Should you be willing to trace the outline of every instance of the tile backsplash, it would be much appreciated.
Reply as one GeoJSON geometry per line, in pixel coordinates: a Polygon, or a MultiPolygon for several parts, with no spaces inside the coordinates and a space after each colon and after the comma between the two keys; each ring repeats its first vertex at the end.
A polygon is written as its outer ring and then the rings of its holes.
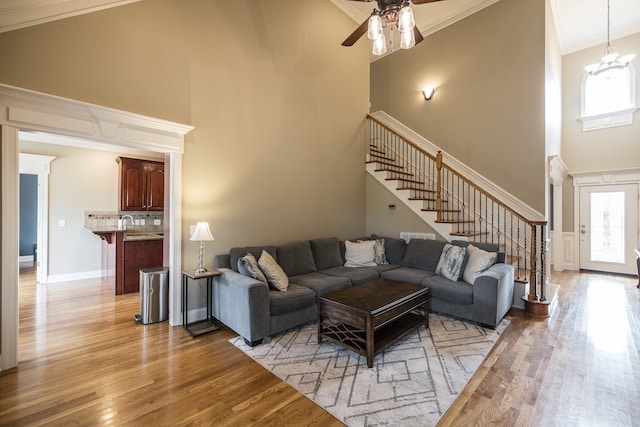
{"type": "Polygon", "coordinates": [[[149,232],[162,232],[164,228],[164,212],[134,211],[84,211],[84,226],[90,229],[118,228],[118,221],[124,215],[130,215],[133,219],[134,224],[132,226],[130,218],[126,217],[126,229],[131,230],[149,232]]]}

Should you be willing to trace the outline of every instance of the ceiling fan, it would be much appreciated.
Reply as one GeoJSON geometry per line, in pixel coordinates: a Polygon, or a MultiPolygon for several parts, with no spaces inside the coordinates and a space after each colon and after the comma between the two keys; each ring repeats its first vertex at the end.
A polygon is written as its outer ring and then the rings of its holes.
{"type": "MultiPolygon", "coordinates": [[[[377,0],[378,9],[374,8],[370,17],[366,20],[349,35],[342,43],[343,46],[352,46],[357,41],[366,33],[369,39],[373,40],[373,46],[372,53],[375,55],[381,55],[386,53],[386,38],[384,34],[384,29],[389,28],[391,36],[393,38],[393,29],[397,28],[400,32],[401,39],[400,48],[408,49],[421,42],[423,37],[416,25],[410,4],[412,3],[416,5],[435,2],[440,0],[377,0]]],[[[370,2],[374,0],[349,0],[353,1],[370,2]]]]}

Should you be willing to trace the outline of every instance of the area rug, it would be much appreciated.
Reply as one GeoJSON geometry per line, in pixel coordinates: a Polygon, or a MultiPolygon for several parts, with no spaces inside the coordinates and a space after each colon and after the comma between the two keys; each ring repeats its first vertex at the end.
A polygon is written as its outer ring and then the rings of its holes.
{"type": "Polygon", "coordinates": [[[375,357],[374,366],[368,370],[365,357],[328,342],[317,343],[317,324],[307,324],[266,339],[263,344],[250,348],[240,336],[229,341],[266,368],[349,426],[383,426],[395,425],[434,426],[464,387],[498,339],[500,334],[509,323],[504,319],[496,330],[486,329],[471,323],[438,315],[430,314],[430,329],[420,328],[375,357]]]}

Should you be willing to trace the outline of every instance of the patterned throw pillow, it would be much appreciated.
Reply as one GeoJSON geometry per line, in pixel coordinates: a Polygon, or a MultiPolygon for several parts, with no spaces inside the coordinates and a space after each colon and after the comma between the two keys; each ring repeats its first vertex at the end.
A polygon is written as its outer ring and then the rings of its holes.
{"type": "Polygon", "coordinates": [[[288,278],[283,270],[269,253],[263,250],[258,261],[258,265],[266,277],[269,284],[281,291],[287,291],[289,283],[288,278]]]}
{"type": "Polygon", "coordinates": [[[467,245],[467,251],[469,255],[463,274],[463,280],[467,283],[473,285],[477,277],[496,262],[498,253],[485,251],[472,245],[467,245]]]}
{"type": "Polygon", "coordinates": [[[353,242],[347,240],[345,243],[345,257],[346,261],[344,265],[347,267],[353,267],[376,266],[375,257],[375,241],[371,240],[365,241],[353,242]]]}
{"type": "Polygon", "coordinates": [[[440,258],[436,267],[435,273],[452,281],[457,281],[461,278],[462,268],[466,253],[466,248],[452,245],[450,244],[446,244],[443,249],[440,258]]]}
{"type": "Polygon", "coordinates": [[[374,260],[377,265],[389,265],[386,257],[385,248],[385,239],[376,239],[374,247],[374,260]]]}
{"type": "Polygon", "coordinates": [[[238,259],[238,270],[240,273],[248,276],[263,282],[267,284],[267,279],[259,267],[258,262],[253,254],[247,253],[246,255],[238,259]]]}

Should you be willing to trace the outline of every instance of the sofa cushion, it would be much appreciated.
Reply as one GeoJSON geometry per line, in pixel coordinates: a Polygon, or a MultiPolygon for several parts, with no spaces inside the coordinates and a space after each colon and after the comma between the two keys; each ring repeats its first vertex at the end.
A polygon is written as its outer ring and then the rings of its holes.
{"type": "Polygon", "coordinates": [[[298,276],[291,277],[289,282],[298,284],[309,288],[313,290],[317,296],[321,296],[337,291],[351,287],[351,281],[345,277],[330,276],[318,272],[314,272],[298,276]]]}
{"type": "Polygon", "coordinates": [[[249,253],[253,254],[257,260],[261,256],[262,250],[266,250],[275,260],[276,258],[276,246],[251,246],[249,247],[235,247],[230,249],[229,256],[229,260],[230,266],[234,271],[239,272],[238,267],[238,260],[242,257],[249,253]]]}
{"type": "Polygon", "coordinates": [[[386,258],[389,264],[394,264],[398,265],[401,263],[404,256],[407,244],[405,240],[403,239],[379,236],[379,235],[372,234],[371,238],[378,239],[384,239],[385,251],[386,258]]]}
{"type": "Polygon", "coordinates": [[[473,242],[457,240],[452,240],[451,243],[452,244],[464,247],[466,247],[471,244],[478,248],[488,252],[496,252],[497,256],[496,263],[504,263],[506,258],[505,253],[500,251],[500,247],[496,244],[479,242],[473,242]]]}
{"type": "Polygon", "coordinates": [[[248,253],[244,256],[238,260],[238,271],[242,274],[248,276],[266,283],[268,282],[264,274],[260,268],[257,260],[253,254],[248,253]]]}
{"type": "Polygon", "coordinates": [[[319,271],[340,266],[344,264],[341,254],[339,241],[335,236],[330,238],[323,238],[310,240],[310,243],[317,270],[319,271]]]}
{"type": "Polygon", "coordinates": [[[346,252],[345,253],[345,267],[357,267],[376,266],[375,257],[375,240],[369,240],[367,241],[361,241],[357,242],[347,241],[345,243],[346,252]]]}
{"type": "Polygon", "coordinates": [[[471,244],[467,246],[467,262],[463,274],[463,280],[472,285],[474,284],[476,278],[484,271],[496,263],[497,256],[497,252],[488,252],[478,248],[474,245],[471,244]]]}
{"type": "Polygon", "coordinates": [[[473,304],[473,286],[461,281],[452,281],[441,276],[435,275],[423,280],[422,284],[431,288],[431,297],[443,299],[462,304],[473,304]]]}
{"type": "Polygon", "coordinates": [[[378,272],[374,267],[359,267],[355,268],[351,267],[341,266],[323,270],[320,272],[331,276],[345,277],[349,279],[353,285],[364,283],[364,282],[376,279],[380,276],[378,272]]]}
{"type": "Polygon", "coordinates": [[[401,263],[399,264],[405,267],[421,269],[431,272],[435,272],[435,270],[446,242],[434,240],[412,239],[407,245],[405,253],[401,263]]]}
{"type": "Polygon", "coordinates": [[[296,241],[277,246],[276,251],[278,263],[289,277],[313,272],[317,270],[310,244],[308,241],[296,241]]]}
{"type": "Polygon", "coordinates": [[[466,254],[466,248],[449,244],[445,244],[436,268],[435,273],[453,281],[458,281],[462,275],[463,270],[462,269],[466,254]]]}
{"type": "Polygon", "coordinates": [[[267,251],[263,250],[258,262],[259,267],[263,272],[267,279],[268,283],[280,291],[286,291],[289,285],[289,281],[287,276],[283,270],[271,255],[267,251]]]}
{"type": "Polygon", "coordinates": [[[380,273],[380,277],[401,282],[411,283],[416,284],[422,284],[424,279],[435,275],[435,273],[420,269],[405,267],[400,267],[394,269],[388,270],[380,273]]]}
{"type": "Polygon", "coordinates": [[[287,292],[280,292],[273,289],[269,291],[270,303],[270,314],[271,316],[283,314],[305,308],[316,303],[316,296],[314,291],[306,287],[291,283],[288,288],[287,292]]]}
{"type": "Polygon", "coordinates": [[[385,265],[378,265],[374,267],[368,267],[366,268],[375,269],[378,273],[379,275],[386,271],[394,269],[401,267],[400,266],[396,264],[387,264],[385,265]]]}

